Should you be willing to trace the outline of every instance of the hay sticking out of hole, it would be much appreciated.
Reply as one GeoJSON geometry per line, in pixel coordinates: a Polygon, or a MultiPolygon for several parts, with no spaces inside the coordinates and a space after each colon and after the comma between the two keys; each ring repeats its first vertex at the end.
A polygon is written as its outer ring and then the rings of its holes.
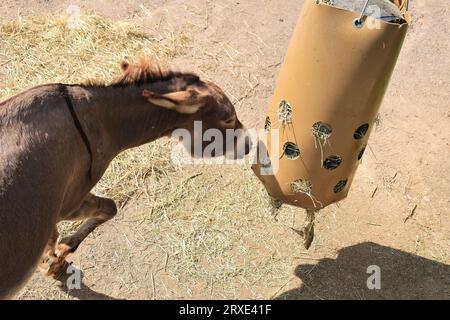
{"type": "Polygon", "coordinates": [[[324,164],[324,153],[323,149],[329,141],[331,137],[333,131],[331,125],[322,122],[318,122],[313,125],[312,130],[312,134],[314,139],[315,147],[315,149],[320,148],[321,155],[321,159],[320,164],[322,168],[324,164]]]}
{"type": "Polygon", "coordinates": [[[272,123],[270,117],[267,117],[265,123],[265,131],[266,133],[270,133],[270,132],[272,128],[272,123]]]}
{"type": "Polygon", "coordinates": [[[323,208],[323,203],[317,200],[312,194],[313,188],[312,184],[309,180],[303,179],[299,179],[291,183],[291,187],[293,192],[296,194],[303,194],[307,196],[311,199],[315,209],[319,208],[323,208]],[[318,207],[317,204],[321,205],[318,207]]]}
{"type": "Polygon", "coordinates": [[[332,129],[331,125],[322,122],[318,122],[313,125],[312,132],[313,136],[324,143],[324,145],[331,136],[332,134],[332,129]]]}
{"type": "Polygon", "coordinates": [[[287,101],[283,100],[280,104],[278,115],[279,122],[283,125],[291,124],[292,122],[293,110],[291,106],[287,101]]]}
{"type": "Polygon", "coordinates": [[[299,179],[291,183],[291,186],[294,193],[311,193],[312,191],[312,185],[310,181],[308,180],[299,179]]]}

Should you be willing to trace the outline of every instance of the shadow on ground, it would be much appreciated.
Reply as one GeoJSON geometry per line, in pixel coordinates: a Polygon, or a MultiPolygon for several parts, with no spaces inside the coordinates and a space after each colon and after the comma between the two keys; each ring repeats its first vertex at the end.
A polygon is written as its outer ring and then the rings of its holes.
{"type": "Polygon", "coordinates": [[[70,271],[65,270],[60,276],[57,281],[59,287],[64,293],[73,298],[81,300],[119,300],[109,296],[95,291],[90,288],[84,284],[83,279],[84,275],[82,271],[74,266],[70,264],[70,271]],[[68,284],[73,284],[73,275],[79,276],[79,288],[75,288],[69,289],[68,284]]]}
{"type": "Polygon", "coordinates": [[[313,299],[450,299],[450,265],[448,265],[430,260],[398,250],[386,247],[373,243],[363,243],[340,250],[337,259],[324,259],[314,265],[299,265],[294,274],[302,280],[302,286],[284,293],[275,298],[284,300],[313,299]],[[381,270],[381,290],[368,290],[367,281],[370,276],[367,272],[368,267],[373,265],[379,266],[381,270]]]}

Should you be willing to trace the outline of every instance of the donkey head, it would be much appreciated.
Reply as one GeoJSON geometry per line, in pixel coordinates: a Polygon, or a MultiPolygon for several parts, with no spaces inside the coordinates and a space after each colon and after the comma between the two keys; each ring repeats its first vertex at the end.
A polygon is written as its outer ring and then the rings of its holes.
{"type": "MultiPolygon", "coordinates": [[[[242,158],[250,152],[251,144],[247,131],[239,120],[234,106],[222,90],[212,82],[201,80],[197,75],[191,74],[162,71],[158,68],[161,81],[153,82],[153,86],[148,89],[143,90],[142,95],[151,105],[174,113],[176,119],[182,120],[177,122],[177,128],[189,133],[188,137],[182,136],[184,145],[193,157],[216,157],[225,155],[227,158],[238,159],[242,158]]],[[[142,68],[142,66],[123,64],[122,69],[127,73],[139,72],[137,68],[142,68]]]]}

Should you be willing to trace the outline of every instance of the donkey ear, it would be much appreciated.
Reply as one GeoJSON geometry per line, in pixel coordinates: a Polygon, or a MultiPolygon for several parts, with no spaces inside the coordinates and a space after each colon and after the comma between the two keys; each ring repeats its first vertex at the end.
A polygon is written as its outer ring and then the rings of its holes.
{"type": "Polygon", "coordinates": [[[205,104],[204,96],[203,98],[199,92],[193,89],[188,89],[190,90],[176,92],[165,94],[160,94],[147,90],[143,90],[143,95],[148,102],[155,105],[166,109],[175,111],[179,113],[186,114],[194,114],[198,112],[205,104]]]}

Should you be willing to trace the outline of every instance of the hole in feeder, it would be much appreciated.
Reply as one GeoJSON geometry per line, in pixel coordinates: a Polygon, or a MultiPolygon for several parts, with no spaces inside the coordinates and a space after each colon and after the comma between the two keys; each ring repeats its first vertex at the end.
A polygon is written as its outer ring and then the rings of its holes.
{"type": "Polygon", "coordinates": [[[293,192],[295,193],[310,194],[312,193],[312,185],[310,181],[308,180],[300,179],[291,183],[291,187],[293,192]]]}
{"type": "Polygon", "coordinates": [[[269,133],[272,127],[272,123],[270,117],[267,117],[265,123],[265,129],[266,133],[269,133]]]}
{"type": "Polygon", "coordinates": [[[290,142],[288,142],[284,145],[283,150],[283,152],[286,157],[291,160],[295,160],[299,158],[301,154],[299,147],[294,143],[290,142]]]}
{"type": "Polygon", "coordinates": [[[323,166],[326,169],[330,170],[334,170],[338,168],[342,163],[342,158],[338,156],[330,156],[324,161],[323,166]]]}
{"type": "Polygon", "coordinates": [[[318,122],[314,124],[312,130],[314,137],[319,138],[317,139],[325,141],[327,140],[331,137],[332,131],[333,131],[331,125],[322,122],[318,122]]]}
{"type": "Polygon", "coordinates": [[[342,192],[347,185],[348,181],[349,180],[343,180],[341,181],[335,186],[334,191],[336,194],[342,192]]]}
{"type": "Polygon", "coordinates": [[[354,139],[359,140],[363,139],[365,137],[369,130],[369,124],[364,124],[357,129],[354,134],[354,139]]]}
{"type": "Polygon", "coordinates": [[[292,122],[292,119],[293,111],[291,106],[287,101],[283,100],[280,104],[278,116],[280,122],[284,125],[288,124],[292,122]]]}
{"type": "Polygon", "coordinates": [[[358,29],[361,29],[363,27],[364,23],[362,19],[358,18],[354,20],[353,23],[354,27],[358,29]]]}
{"type": "Polygon", "coordinates": [[[366,146],[364,147],[363,147],[358,156],[358,160],[361,160],[362,159],[364,155],[366,150],[366,146]]]}

